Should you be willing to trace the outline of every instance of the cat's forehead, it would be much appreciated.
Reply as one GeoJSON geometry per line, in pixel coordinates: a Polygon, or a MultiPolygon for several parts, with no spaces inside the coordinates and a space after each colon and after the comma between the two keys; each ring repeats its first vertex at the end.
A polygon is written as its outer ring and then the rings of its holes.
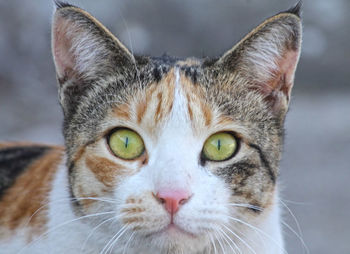
{"type": "Polygon", "coordinates": [[[225,76],[219,75],[210,67],[206,66],[206,60],[194,58],[181,59],[168,56],[157,58],[150,58],[146,66],[139,70],[140,76],[133,81],[132,87],[124,97],[123,102],[112,105],[107,117],[110,128],[118,126],[127,127],[154,137],[157,140],[166,126],[170,131],[178,133],[188,128],[187,134],[202,138],[219,131],[236,129],[243,133],[247,132],[242,124],[247,117],[258,119],[261,114],[261,107],[249,105],[251,102],[258,103],[254,93],[248,93],[239,79],[235,80],[225,80],[225,76]],[[249,114],[244,113],[249,110],[249,114]]]}
{"type": "Polygon", "coordinates": [[[218,113],[214,103],[212,105],[208,99],[206,87],[201,85],[198,77],[201,71],[201,63],[198,59],[190,58],[192,59],[179,60],[169,63],[159,62],[153,72],[157,78],[133,94],[131,99],[122,104],[116,105],[113,109],[113,115],[120,124],[132,125],[131,128],[137,128],[159,137],[159,130],[168,127],[173,131],[180,132],[190,128],[194,134],[204,133],[208,129],[225,122],[226,118],[218,113]]]}

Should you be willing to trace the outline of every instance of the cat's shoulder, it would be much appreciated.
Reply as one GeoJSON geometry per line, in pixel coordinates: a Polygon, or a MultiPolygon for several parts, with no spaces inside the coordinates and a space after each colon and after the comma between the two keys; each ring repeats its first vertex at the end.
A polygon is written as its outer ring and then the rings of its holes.
{"type": "Polygon", "coordinates": [[[30,177],[31,173],[34,172],[38,173],[38,168],[41,168],[46,171],[51,171],[50,168],[54,168],[53,166],[60,162],[63,152],[63,147],[29,143],[0,143],[0,198],[5,193],[7,189],[14,185],[17,179],[24,174],[28,175],[30,177]]]}

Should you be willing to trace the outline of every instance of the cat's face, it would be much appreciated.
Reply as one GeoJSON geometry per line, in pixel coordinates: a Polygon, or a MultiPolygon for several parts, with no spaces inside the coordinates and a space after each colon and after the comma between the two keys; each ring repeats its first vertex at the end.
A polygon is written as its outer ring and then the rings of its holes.
{"type": "Polygon", "coordinates": [[[60,87],[60,97],[65,116],[64,135],[65,133],[72,196],[78,199],[74,206],[76,213],[82,215],[100,212],[114,212],[102,219],[114,218],[103,231],[112,238],[118,231],[122,245],[144,244],[165,251],[169,250],[190,252],[209,250],[214,247],[217,235],[229,235],[237,240],[244,235],[244,222],[256,225],[270,213],[275,205],[277,168],[282,144],[283,123],[288,104],[300,47],[300,21],[296,14],[289,13],[279,14],[264,23],[218,60],[211,60],[135,57],[114,37],[92,17],[78,8],[66,6],[59,9],[55,14],[53,30],[53,50],[60,87]]]}

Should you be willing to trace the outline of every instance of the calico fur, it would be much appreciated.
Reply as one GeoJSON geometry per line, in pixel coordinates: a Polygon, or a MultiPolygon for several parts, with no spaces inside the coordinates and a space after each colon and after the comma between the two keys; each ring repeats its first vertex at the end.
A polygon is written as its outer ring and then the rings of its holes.
{"type": "Polygon", "coordinates": [[[283,142],[283,125],[288,106],[301,44],[300,4],[265,21],[219,58],[211,59],[135,56],[97,20],[84,10],[65,3],[57,3],[57,9],[53,17],[52,48],[57,75],[60,102],[64,116],[65,147],[0,145],[0,245],[6,253],[136,253],[198,254],[203,253],[240,253],[279,254],[285,252],[281,233],[278,194],[278,169],[283,142]],[[108,136],[114,130],[121,127],[133,130],[141,136],[145,145],[145,152],[136,159],[127,160],[116,157],[108,146],[108,136]],[[202,154],[203,144],[210,135],[223,131],[232,133],[238,142],[237,152],[228,160],[216,162],[205,159],[202,154]],[[161,190],[184,191],[190,196],[174,216],[168,213],[157,195],[161,190]]]}

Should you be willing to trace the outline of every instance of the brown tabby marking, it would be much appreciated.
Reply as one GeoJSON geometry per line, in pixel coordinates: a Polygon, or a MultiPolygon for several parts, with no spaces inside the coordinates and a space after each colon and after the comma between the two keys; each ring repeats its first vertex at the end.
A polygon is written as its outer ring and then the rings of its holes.
{"type": "MultiPolygon", "coordinates": [[[[27,223],[31,228],[32,234],[38,234],[43,232],[47,219],[45,214],[47,210],[47,206],[48,196],[54,175],[62,158],[63,148],[59,147],[54,147],[42,157],[33,162],[22,175],[17,178],[15,184],[8,189],[0,202],[0,224],[3,225],[11,231],[15,230],[18,227],[27,223]],[[28,219],[33,216],[30,220],[28,219]]],[[[0,237],[10,236],[8,233],[0,231],[0,237]]],[[[5,147],[3,144],[1,147],[5,147]]]]}
{"type": "Polygon", "coordinates": [[[159,83],[153,83],[148,86],[146,91],[141,91],[137,97],[140,98],[136,101],[137,123],[139,124],[146,130],[151,134],[155,132],[157,127],[164,121],[171,111],[174,98],[174,81],[175,83],[174,75],[174,71],[172,68],[163,78],[159,83]]]}
{"type": "Polygon", "coordinates": [[[129,198],[124,202],[127,204],[135,204],[136,203],[141,204],[142,203],[142,199],[140,198],[129,198]]]}
{"type": "Polygon", "coordinates": [[[190,97],[187,93],[187,100],[188,102],[187,107],[190,120],[193,121],[193,114],[189,101],[190,103],[190,97]]]}
{"type": "Polygon", "coordinates": [[[121,104],[123,105],[118,105],[118,107],[113,109],[113,114],[114,112],[115,117],[120,118],[126,120],[130,120],[130,106],[127,104],[121,104]]]}
{"type": "MultiPolygon", "coordinates": [[[[124,203],[128,206],[121,210],[121,213],[124,213],[123,220],[124,223],[129,225],[135,223],[141,223],[145,220],[144,219],[140,213],[146,212],[146,208],[142,207],[143,199],[139,197],[133,198],[135,197],[129,197],[124,203]]],[[[136,225],[136,228],[133,230],[139,230],[136,225]]],[[[150,194],[154,195],[153,193],[150,194]]]]}
{"type": "Polygon", "coordinates": [[[121,211],[124,213],[132,214],[135,213],[140,213],[146,210],[147,209],[140,207],[135,207],[137,206],[129,208],[125,208],[121,211]]]}
{"type": "Polygon", "coordinates": [[[137,123],[140,124],[145,113],[147,105],[146,99],[145,99],[141,101],[140,102],[137,107],[137,123]]]}
{"type": "Polygon", "coordinates": [[[159,121],[162,117],[162,111],[163,113],[162,109],[163,95],[160,91],[157,96],[158,102],[157,108],[156,111],[154,118],[154,119],[156,123],[159,122],[159,121]]]}
{"type": "Polygon", "coordinates": [[[99,196],[98,194],[94,193],[83,194],[84,192],[84,188],[81,186],[79,186],[79,191],[81,199],[82,197],[83,199],[78,202],[83,205],[83,206],[87,208],[93,204],[94,203],[98,201],[93,199],[94,198],[98,198],[99,196]],[[84,199],[85,198],[87,199],[84,199]]]}
{"type": "Polygon", "coordinates": [[[205,104],[202,100],[201,103],[201,107],[205,121],[205,125],[207,126],[211,125],[212,120],[213,116],[211,109],[209,108],[207,104],[205,104]]]}
{"type": "Polygon", "coordinates": [[[83,147],[78,148],[77,152],[74,154],[73,158],[73,162],[76,163],[79,161],[85,152],[86,150],[86,146],[81,146],[83,147]]]}
{"type": "Polygon", "coordinates": [[[226,116],[221,116],[217,118],[217,124],[220,125],[227,125],[232,123],[232,119],[230,117],[226,116]]]}
{"type": "Polygon", "coordinates": [[[147,90],[145,96],[141,99],[139,104],[137,106],[137,123],[140,124],[141,124],[142,121],[147,109],[147,107],[151,100],[153,94],[157,87],[155,84],[150,84],[150,86],[147,90]]]}
{"type": "Polygon", "coordinates": [[[111,187],[115,186],[118,175],[119,176],[125,175],[127,172],[123,166],[103,157],[88,155],[85,161],[88,168],[93,172],[97,179],[101,182],[107,187],[111,187]]]}

